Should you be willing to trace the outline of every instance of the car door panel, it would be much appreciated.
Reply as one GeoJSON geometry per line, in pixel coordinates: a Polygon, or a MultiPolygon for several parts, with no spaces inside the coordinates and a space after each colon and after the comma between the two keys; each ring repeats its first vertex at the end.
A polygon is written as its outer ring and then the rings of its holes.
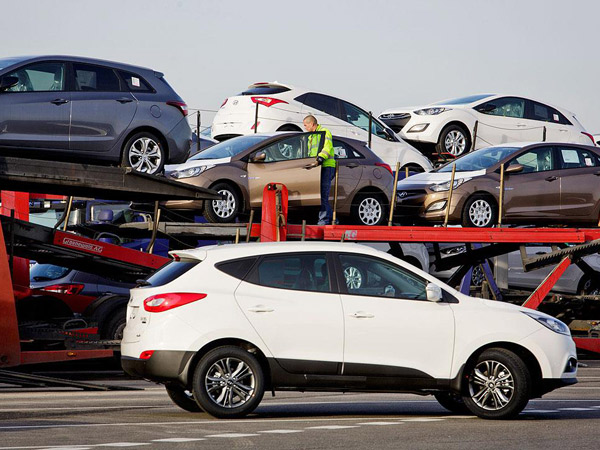
{"type": "Polygon", "coordinates": [[[51,61],[31,64],[4,75],[17,77],[20,81],[14,86],[5,91],[0,93],[0,146],[48,150],[66,151],[69,147],[69,133],[71,113],[71,93],[67,91],[66,76],[66,65],[60,62],[51,61]]]}
{"type": "Polygon", "coordinates": [[[138,103],[132,93],[121,89],[121,83],[115,72],[110,68],[78,63],[73,63],[75,89],[72,94],[72,110],[70,144],[72,150],[96,152],[109,152],[115,145],[128,128],[133,119],[136,112],[138,103]]]}
{"type": "Polygon", "coordinates": [[[235,292],[235,298],[243,313],[281,366],[290,373],[307,373],[336,374],[343,357],[343,316],[339,294],[331,291],[323,264],[323,256],[304,253],[300,258],[293,255],[276,255],[263,257],[246,280],[239,285],[235,292]]]}
{"type": "Polygon", "coordinates": [[[560,176],[561,180],[561,214],[568,218],[575,219],[579,218],[583,221],[598,224],[598,211],[597,207],[600,203],[600,189],[596,187],[600,182],[600,157],[590,150],[580,148],[557,145],[557,151],[561,164],[560,176]]]}

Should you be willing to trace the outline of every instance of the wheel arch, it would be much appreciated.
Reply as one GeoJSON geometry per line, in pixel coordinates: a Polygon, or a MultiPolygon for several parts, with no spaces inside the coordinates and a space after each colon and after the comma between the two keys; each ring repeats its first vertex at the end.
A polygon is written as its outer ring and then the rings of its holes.
{"type": "Polygon", "coordinates": [[[224,183],[227,184],[233,188],[242,200],[244,207],[244,211],[241,212],[244,213],[250,209],[249,200],[249,193],[244,191],[238,184],[227,178],[219,178],[210,184],[209,189],[213,189],[213,187],[220,183],[224,183]]]}
{"type": "Polygon", "coordinates": [[[464,129],[468,134],[470,138],[472,144],[473,138],[473,127],[470,128],[464,121],[458,120],[455,119],[447,123],[442,127],[441,128],[439,133],[437,137],[437,141],[435,142],[439,142],[439,140],[443,132],[450,126],[455,125],[460,127],[464,129]]]}
{"type": "Polygon", "coordinates": [[[122,160],[124,155],[125,149],[125,145],[132,136],[138,133],[143,132],[148,132],[154,134],[160,140],[165,152],[165,162],[168,161],[169,153],[169,148],[168,143],[164,134],[155,127],[147,126],[141,126],[135,128],[128,133],[123,140],[121,145],[120,156],[120,161],[122,160]]]}
{"type": "Polygon", "coordinates": [[[474,351],[460,369],[457,377],[452,380],[451,386],[453,390],[463,393],[466,386],[466,377],[469,371],[474,365],[478,357],[485,351],[489,349],[502,349],[510,351],[523,360],[530,373],[533,389],[532,396],[537,397],[541,395],[541,391],[536,391],[536,389],[541,389],[542,373],[541,365],[533,353],[525,347],[514,342],[502,341],[487,343],[474,351]]]}
{"type": "Polygon", "coordinates": [[[297,125],[292,123],[288,123],[281,126],[276,130],[279,131],[302,131],[302,129],[297,125]]]}
{"type": "Polygon", "coordinates": [[[202,357],[212,350],[225,346],[234,346],[245,350],[253,354],[259,361],[265,377],[265,385],[266,389],[269,389],[271,385],[271,376],[269,363],[263,351],[256,345],[246,340],[239,338],[229,337],[231,338],[224,338],[213,341],[205,345],[196,352],[189,362],[186,368],[186,372],[184,375],[185,387],[191,389],[193,379],[194,369],[198,364],[202,357]]]}

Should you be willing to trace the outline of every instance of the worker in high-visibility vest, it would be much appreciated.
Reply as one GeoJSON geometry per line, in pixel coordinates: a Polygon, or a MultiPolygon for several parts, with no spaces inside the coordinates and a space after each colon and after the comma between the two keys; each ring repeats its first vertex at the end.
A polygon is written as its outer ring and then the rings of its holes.
{"type": "Polygon", "coordinates": [[[332,223],[333,217],[333,211],[329,203],[329,197],[332,181],[335,175],[336,164],[331,132],[327,129],[318,124],[317,120],[313,115],[309,115],[304,118],[303,122],[305,130],[309,132],[325,132],[325,141],[320,152],[319,150],[321,135],[318,134],[310,135],[308,141],[309,157],[316,157],[316,161],[309,166],[314,167],[321,165],[320,189],[321,199],[321,205],[319,215],[318,225],[328,225],[332,223]]]}

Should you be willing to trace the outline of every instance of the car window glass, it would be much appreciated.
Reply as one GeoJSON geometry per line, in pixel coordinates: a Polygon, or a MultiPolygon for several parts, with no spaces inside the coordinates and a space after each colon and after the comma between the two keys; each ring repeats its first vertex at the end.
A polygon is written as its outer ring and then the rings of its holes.
{"type": "Polygon", "coordinates": [[[343,111],[342,120],[343,120],[351,124],[368,132],[369,128],[369,118],[368,113],[357,107],[347,102],[342,101],[342,107],[343,111]]]}
{"type": "Polygon", "coordinates": [[[257,257],[250,257],[252,258],[235,259],[237,260],[221,262],[215,266],[220,270],[233,277],[241,280],[245,278],[251,268],[257,259],[257,257]]]}
{"type": "Polygon", "coordinates": [[[552,147],[539,147],[525,152],[512,159],[507,166],[513,164],[520,164],[523,166],[523,170],[517,174],[539,172],[553,170],[555,169],[554,156],[552,147]]]}
{"type": "Polygon", "coordinates": [[[563,148],[559,148],[559,153],[561,161],[561,168],[566,169],[588,167],[596,167],[600,165],[600,157],[591,151],[582,149],[565,147],[563,148]]]}
{"type": "Polygon", "coordinates": [[[406,269],[386,261],[371,257],[352,254],[340,254],[339,258],[341,265],[342,273],[340,278],[345,284],[347,293],[353,295],[359,295],[408,299],[426,300],[426,281],[406,269]]]}
{"type": "Polygon", "coordinates": [[[249,282],[263,286],[275,288],[296,290],[326,292],[331,292],[326,255],[324,254],[302,253],[295,254],[264,256],[260,261],[252,270],[251,274],[246,278],[249,282]]]}
{"type": "Polygon", "coordinates": [[[310,93],[306,95],[303,101],[305,105],[335,117],[338,118],[340,117],[339,112],[339,100],[333,97],[328,96],[320,94],[310,93]]]}
{"type": "Polygon", "coordinates": [[[82,91],[112,92],[121,90],[119,80],[115,73],[112,69],[99,66],[78,63],[74,63],[73,68],[75,76],[75,91],[82,91]]]}
{"type": "Polygon", "coordinates": [[[189,261],[180,261],[172,260],[156,272],[149,277],[146,281],[153,287],[161,286],[171,282],[185,273],[201,262],[199,260],[189,261]]]}
{"type": "Polygon", "coordinates": [[[343,142],[335,139],[333,139],[333,146],[336,159],[344,159],[355,158],[357,157],[355,153],[350,146],[343,142]]]}
{"type": "Polygon", "coordinates": [[[31,265],[30,272],[30,280],[35,282],[48,281],[54,280],[62,278],[68,274],[71,270],[71,269],[64,267],[54,265],[50,264],[38,264],[31,265]]]}
{"type": "Polygon", "coordinates": [[[247,135],[230,139],[215,145],[193,156],[188,160],[204,160],[225,158],[235,156],[249,149],[255,145],[263,141],[271,138],[271,136],[261,135],[247,135]]]}
{"type": "Polygon", "coordinates": [[[65,91],[65,64],[56,62],[44,62],[34,64],[18,69],[11,73],[3,75],[6,77],[15,77],[19,80],[16,85],[6,90],[6,92],[24,92],[47,91],[65,91]]]}
{"type": "Polygon", "coordinates": [[[481,113],[489,115],[518,118],[523,118],[525,111],[525,100],[520,98],[505,97],[495,99],[478,106],[475,109],[481,113]]]}
{"type": "Polygon", "coordinates": [[[529,119],[547,122],[563,124],[570,124],[566,118],[556,109],[543,104],[538,102],[531,102],[532,106],[531,117],[528,117],[529,119]]]}
{"type": "MultiPolygon", "coordinates": [[[[123,80],[124,80],[128,90],[136,92],[154,92],[154,90],[143,78],[136,74],[124,71],[119,71],[119,73],[123,80]]],[[[161,76],[161,80],[168,85],[168,83],[161,76]]]]}
{"type": "Polygon", "coordinates": [[[451,172],[454,165],[456,165],[456,171],[472,171],[484,169],[491,167],[521,148],[517,147],[488,147],[471,152],[445,165],[437,170],[439,172],[451,172]]]}
{"type": "Polygon", "coordinates": [[[310,134],[306,133],[297,135],[284,139],[278,141],[260,150],[260,151],[265,153],[266,156],[264,162],[273,162],[309,158],[309,153],[310,139],[319,139],[319,133],[314,133],[310,134]]]}

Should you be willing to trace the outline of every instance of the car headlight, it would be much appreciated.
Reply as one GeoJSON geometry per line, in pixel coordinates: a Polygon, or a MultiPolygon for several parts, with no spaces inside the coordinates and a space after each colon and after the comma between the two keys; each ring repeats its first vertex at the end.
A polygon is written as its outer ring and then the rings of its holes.
{"type": "Polygon", "coordinates": [[[170,177],[177,179],[188,178],[198,176],[207,170],[216,166],[214,165],[209,165],[205,166],[199,166],[181,170],[177,170],[170,173],[170,177]]]}
{"type": "Polygon", "coordinates": [[[426,115],[437,115],[447,111],[451,111],[451,108],[436,107],[432,107],[430,108],[426,108],[414,111],[415,114],[423,116],[426,115]]]}
{"type": "Polygon", "coordinates": [[[565,335],[570,336],[570,331],[567,325],[559,320],[554,318],[550,317],[531,311],[521,311],[526,315],[535,320],[542,325],[551,330],[557,333],[565,335]]]}
{"type": "MultiPolygon", "coordinates": [[[[450,187],[450,181],[442,183],[432,185],[431,184],[430,189],[435,192],[440,192],[449,191],[450,187]]],[[[470,178],[458,178],[460,179],[455,179],[453,185],[453,189],[455,189],[464,183],[472,179],[470,178]]]]}

